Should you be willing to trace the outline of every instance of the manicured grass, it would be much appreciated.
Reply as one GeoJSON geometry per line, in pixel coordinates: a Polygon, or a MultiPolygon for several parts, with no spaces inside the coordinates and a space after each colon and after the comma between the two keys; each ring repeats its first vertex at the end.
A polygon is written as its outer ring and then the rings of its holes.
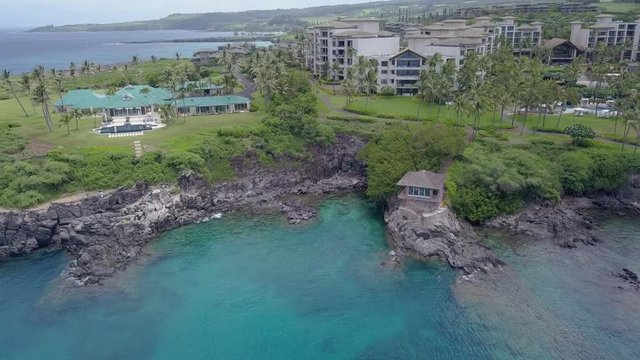
{"type": "MultiPolygon", "coordinates": [[[[554,131],[561,131],[567,127],[574,124],[579,123],[586,125],[594,129],[598,135],[603,136],[610,134],[614,134],[614,130],[620,135],[624,126],[622,119],[618,119],[617,128],[616,130],[615,118],[601,118],[591,115],[578,116],[572,115],[562,115],[562,118],[558,115],[547,115],[546,122],[543,127],[542,119],[538,122],[538,114],[529,114],[527,120],[527,127],[530,128],[536,127],[542,129],[554,131]]],[[[522,122],[524,115],[517,115],[516,118],[518,122],[522,122]]]]}
{"type": "MultiPolygon", "coordinates": [[[[59,126],[60,114],[51,112],[54,124],[53,132],[48,131],[45,124],[44,118],[40,112],[34,113],[28,98],[21,99],[30,114],[30,118],[25,118],[15,100],[6,100],[0,101],[0,124],[7,123],[20,124],[16,132],[33,142],[61,150],[76,151],[85,151],[90,148],[96,149],[133,151],[132,144],[134,140],[141,140],[144,145],[162,149],[171,150],[175,148],[184,148],[182,144],[189,143],[203,137],[215,135],[216,131],[221,128],[252,125],[258,124],[265,114],[261,112],[201,116],[179,117],[171,126],[147,132],[144,136],[138,137],[109,138],[103,135],[98,135],[91,132],[97,120],[90,117],[79,119],[79,129],[75,131],[75,120],[70,125],[72,135],[67,135],[66,126],[59,126]]],[[[41,109],[36,107],[37,112],[41,109]]]]}
{"type": "Polygon", "coordinates": [[[640,6],[636,4],[630,3],[605,2],[604,2],[598,3],[598,7],[602,8],[606,12],[615,13],[630,14],[640,12],[640,6]]]}
{"type": "MultiPolygon", "coordinates": [[[[452,125],[462,124],[470,126],[473,125],[473,119],[461,113],[459,119],[454,108],[443,105],[429,104],[419,101],[416,97],[397,96],[387,97],[379,96],[377,97],[371,97],[368,101],[366,97],[359,97],[348,106],[347,110],[380,117],[392,117],[398,119],[432,121],[436,121],[452,125]],[[438,108],[440,112],[438,115],[438,108]]],[[[492,112],[481,115],[480,123],[480,127],[484,128],[492,126],[496,127],[500,126],[500,116],[499,111],[495,113],[492,112]]],[[[510,127],[511,123],[506,114],[502,126],[506,128],[510,127]]]]}

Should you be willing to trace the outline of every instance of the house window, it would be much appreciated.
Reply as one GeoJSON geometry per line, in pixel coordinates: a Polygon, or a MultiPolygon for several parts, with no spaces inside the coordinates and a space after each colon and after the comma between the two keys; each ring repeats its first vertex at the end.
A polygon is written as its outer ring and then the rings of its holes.
{"type": "Polygon", "coordinates": [[[408,196],[425,197],[430,197],[430,189],[417,187],[409,187],[408,190],[408,196]]]}
{"type": "Polygon", "coordinates": [[[381,79],[381,84],[387,84],[388,80],[387,82],[387,79],[381,79]]]}
{"type": "Polygon", "coordinates": [[[381,63],[381,67],[387,67],[388,65],[388,61],[382,61],[381,63]]]}

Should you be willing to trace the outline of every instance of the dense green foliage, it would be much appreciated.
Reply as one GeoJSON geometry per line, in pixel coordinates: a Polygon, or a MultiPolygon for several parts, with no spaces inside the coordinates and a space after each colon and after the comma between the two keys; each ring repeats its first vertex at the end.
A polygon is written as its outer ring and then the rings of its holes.
{"type": "Polygon", "coordinates": [[[596,134],[594,130],[590,127],[580,123],[570,125],[563,132],[568,135],[572,138],[572,143],[577,146],[587,146],[590,144],[589,140],[595,138],[596,134]]]}
{"type": "Polygon", "coordinates": [[[559,200],[561,188],[557,176],[554,176],[549,163],[541,157],[521,149],[510,149],[506,151],[475,145],[465,152],[465,160],[454,165],[450,170],[447,194],[451,205],[458,214],[473,222],[477,222],[504,213],[509,213],[518,209],[524,201],[538,199],[559,200]]]}
{"type": "Polygon", "coordinates": [[[449,171],[447,182],[447,199],[458,215],[470,221],[478,223],[496,216],[516,212],[526,201],[558,201],[562,194],[583,195],[581,194],[603,191],[607,192],[617,190],[627,182],[629,173],[637,170],[639,162],[635,157],[614,150],[596,149],[578,149],[556,144],[535,143],[524,145],[501,145],[491,142],[478,142],[466,150],[462,161],[457,162],[449,171]]]}
{"type": "Polygon", "coordinates": [[[388,196],[395,193],[397,189],[395,185],[407,171],[427,169],[433,171],[439,171],[445,161],[451,157],[460,154],[464,148],[464,136],[465,132],[461,129],[438,124],[404,124],[395,126],[385,131],[364,148],[360,156],[368,162],[368,184],[367,195],[376,200],[383,200],[388,196]]]}
{"type": "MultiPolygon", "coordinates": [[[[0,124],[0,208],[23,208],[36,205],[66,193],[101,190],[133,185],[136,181],[145,181],[151,184],[173,183],[184,170],[193,170],[204,175],[211,183],[236,177],[234,165],[242,165],[242,155],[249,150],[255,153],[262,164],[270,166],[282,159],[297,159],[306,151],[305,146],[311,144],[326,144],[334,139],[332,128],[319,124],[316,118],[318,101],[310,86],[308,74],[294,68],[284,68],[278,77],[278,86],[274,88],[264,121],[248,127],[238,126],[219,128],[217,132],[206,132],[195,134],[183,134],[168,141],[167,147],[149,147],[139,159],[129,147],[88,147],[81,149],[70,149],[60,146],[51,151],[47,146],[44,151],[36,146],[37,154],[29,152],[29,141],[16,133],[15,128],[20,124],[7,122],[0,124]]],[[[88,74],[76,77],[66,77],[64,81],[98,81],[88,74]]],[[[176,119],[184,124],[195,119],[176,119]]],[[[150,137],[173,127],[155,131],[150,137]]],[[[65,129],[65,134],[70,137],[70,129],[65,129]]],[[[88,133],[80,136],[95,136],[88,133]]]]}

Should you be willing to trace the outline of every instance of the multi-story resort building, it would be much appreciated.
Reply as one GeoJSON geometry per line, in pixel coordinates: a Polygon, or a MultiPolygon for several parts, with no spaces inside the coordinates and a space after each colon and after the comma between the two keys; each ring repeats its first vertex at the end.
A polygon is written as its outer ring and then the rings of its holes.
{"type": "Polygon", "coordinates": [[[621,60],[636,61],[640,61],[640,32],[637,30],[640,25],[640,18],[634,22],[614,21],[612,15],[605,14],[597,15],[595,24],[584,27],[582,22],[577,21],[571,22],[571,30],[570,41],[579,48],[588,52],[592,52],[596,47],[598,43],[605,43],[608,47],[619,46],[626,48],[621,56],[621,60]]]}
{"type": "Polygon", "coordinates": [[[381,31],[381,21],[377,19],[344,19],[312,27],[307,30],[308,39],[307,54],[306,59],[308,68],[317,76],[331,76],[340,81],[344,78],[344,70],[354,64],[354,57],[349,56],[349,49],[353,49],[356,55],[369,58],[394,55],[400,51],[400,40],[398,35],[390,32],[381,31]],[[339,63],[341,70],[336,74],[332,74],[331,65],[335,62],[339,63]]]}
{"type": "Polygon", "coordinates": [[[518,26],[515,22],[515,18],[511,16],[503,17],[499,24],[500,28],[500,38],[514,49],[514,52],[521,54],[524,52],[529,53],[534,48],[542,45],[542,22],[534,22],[529,25],[525,24],[518,26]]]}
{"type": "Polygon", "coordinates": [[[488,17],[477,17],[470,26],[465,19],[450,19],[425,26],[405,28],[404,40],[407,48],[400,51],[400,38],[380,29],[381,22],[377,19],[345,20],[314,26],[308,30],[307,66],[317,76],[324,76],[339,80],[344,79],[344,71],[355,64],[354,53],[369,59],[376,59],[378,64],[378,87],[389,86],[396,88],[397,94],[416,94],[420,71],[428,68],[428,58],[439,53],[445,61],[453,62],[457,68],[462,67],[466,54],[473,52],[483,56],[494,52],[503,41],[512,46],[516,53],[528,53],[535,47],[542,45],[542,23],[516,26],[514,17],[507,17],[497,22],[488,17]],[[335,71],[333,62],[338,62],[340,71],[335,71]]]}

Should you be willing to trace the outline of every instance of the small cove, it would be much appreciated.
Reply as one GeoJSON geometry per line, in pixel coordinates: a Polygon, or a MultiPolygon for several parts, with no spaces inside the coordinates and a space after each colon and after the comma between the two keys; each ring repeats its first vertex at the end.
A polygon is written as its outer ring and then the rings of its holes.
{"type": "Polygon", "coordinates": [[[302,226],[287,226],[280,216],[228,216],[223,219],[181,228],[165,234],[148,249],[154,256],[125,272],[116,285],[58,300],[52,288],[70,260],[63,252],[44,253],[0,265],[0,359],[86,359],[262,358],[267,359],[469,359],[534,358],[546,350],[550,358],[585,355],[577,349],[584,342],[590,343],[589,353],[607,358],[632,358],[640,350],[632,340],[637,333],[638,315],[616,317],[634,303],[628,291],[615,299],[607,289],[602,289],[607,280],[602,269],[614,269],[623,263],[637,267],[640,226],[622,217],[603,221],[612,239],[601,247],[572,250],[547,248],[540,244],[527,244],[493,234],[484,236],[511,267],[499,285],[488,283],[473,291],[456,286],[456,272],[442,264],[408,260],[399,269],[380,266],[388,252],[381,216],[372,204],[352,196],[322,201],[317,219],[302,226]],[[530,302],[531,316],[509,316],[508,306],[512,299],[530,302]],[[550,330],[534,319],[540,313],[553,319],[550,330]],[[575,334],[559,342],[568,351],[562,352],[553,339],[553,334],[575,334]],[[591,272],[570,272],[601,257],[591,272]],[[527,341],[516,338],[531,323],[527,341]],[[515,284],[527,292],[510,297],[515,284]],[[617,301],[615,310],[603,306],[610,301],[617,301]]]}

